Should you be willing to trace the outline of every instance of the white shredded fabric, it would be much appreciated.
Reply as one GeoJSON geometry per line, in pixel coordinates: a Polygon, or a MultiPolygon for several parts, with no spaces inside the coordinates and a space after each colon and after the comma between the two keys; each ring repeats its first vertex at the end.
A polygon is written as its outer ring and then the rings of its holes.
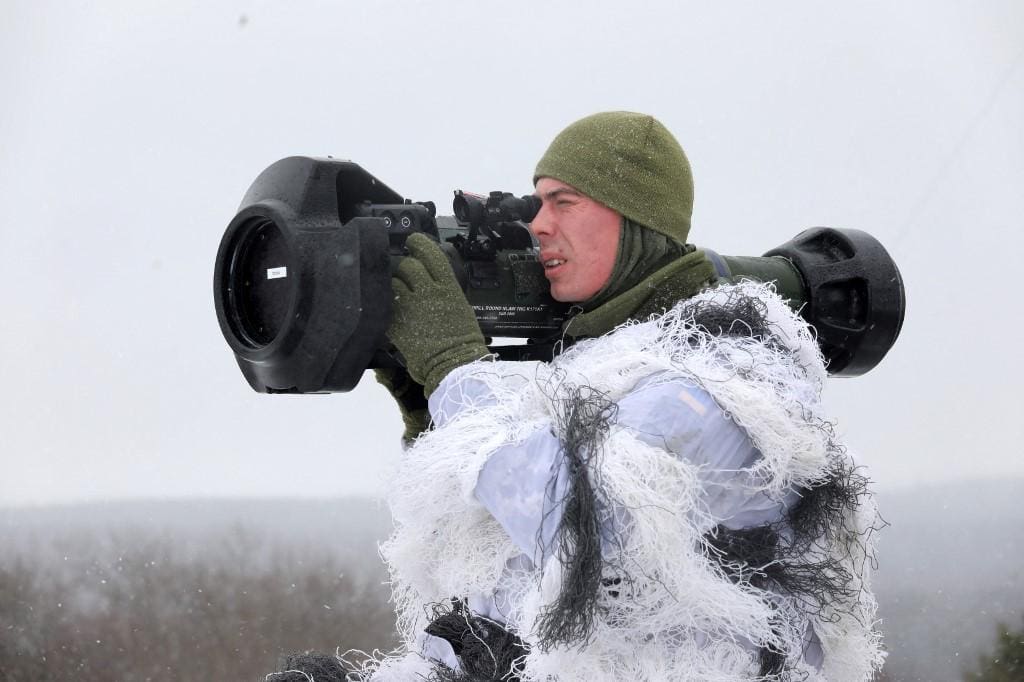
{"type": "Polygon", "coordinates": [[[433,661],[425,650],[423,630],[431,620],[426,606],[465,597],[470,605],[501,603],[499,619],[531,648],[508,672],[524,682],[607,682],[623,680],[750,680],[759,677],[758,648],[768,647],[786,656],[785,679],[870,680],[884,661],[870,581],[878,514],[870,498],[863,495],[845,526],[860,538],[854,543],[822,542],[809,549],[808,563],[834,556],[854,578],[844,603],[813,604],[729,578],[711,557],[706,536],[721,522],[709,511],[699,467],[683,457],[641,441],[628,429],[612,425],[603,444],[603,456],[587,460],[605,498],[628,512],[619,522],[616,558],[607,568],[609,578],[629,577],[600,594],[591,638],[578,646],[533,647],[538,619],[559,593],[564,573],[556,555],[536,566],[474,495],[479,473],[493,452],[555,424],[554,406],[563,391],[575,386],[593,387],[615,403],[645,380],[686,381],[703,389],[747,434],[762,456],[744,471],[743,484],[774,500],[825,481],[836,450],[833,425],[822,413],[820,397],[827,371],[810,329],[767,284],[744,282],[708,290],[649,321],[628,323],[603,337],[581,341],[549,363],[477,362],[454,371],[442,384],[443,404],[434,414],[435,428],[421,436],[405,454],[388,494],[396,531],[380,549],[388,565],[404,652],[371,660],[362,669],[363,678],[383,682],[429,678],[433,661]],[[770,338],[714,334],[693,322],[695,304],[733,302],[738,295],[763,302],[770,338]],[[824,658],[820,668],[803,659],[810,632],[819,642],[824,658]]]}

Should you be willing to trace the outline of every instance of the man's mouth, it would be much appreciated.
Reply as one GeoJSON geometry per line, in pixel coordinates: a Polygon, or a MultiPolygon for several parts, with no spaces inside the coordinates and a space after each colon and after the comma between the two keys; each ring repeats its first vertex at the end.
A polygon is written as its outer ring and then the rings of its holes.
{"type": "Polygon", "coordinates": [[[551,269],[560,265],[565,262],[563,259],[553,258],[545,261],[543,263],[545,269],[551,269]]]}

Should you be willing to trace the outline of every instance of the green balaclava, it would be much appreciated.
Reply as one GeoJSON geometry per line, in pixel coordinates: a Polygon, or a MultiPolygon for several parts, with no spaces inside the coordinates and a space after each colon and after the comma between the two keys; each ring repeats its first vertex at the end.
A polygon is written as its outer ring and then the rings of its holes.
{"type": "Polygon", "coordinates": [[[652,116],[629,112],[603,112],[586,117],[570,125],[555,138],[537,165],[534,175],[534,184],[542,177],[549,177],[568,184],[634,222],[685,245],[690,227],[693,203],[693,180],[689,162],[683,150],[672,134],[652,116]]]}

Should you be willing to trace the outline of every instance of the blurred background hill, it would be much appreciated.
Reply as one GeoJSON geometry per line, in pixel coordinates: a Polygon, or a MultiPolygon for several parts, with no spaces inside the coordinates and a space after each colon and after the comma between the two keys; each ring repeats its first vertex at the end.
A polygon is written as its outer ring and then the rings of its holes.
{"type": "MultiPolygon", "coordinates": [[[[170,680],[221,679],[256,680],[275,669],[280,655],[306,649],[387,649],[395,643],[385,572],[375,547],[390,531],[387,509],[376,499],[353,498],[333,500],[217,500],[118,502],[0,510],[0,625],[0,680],[170,680]]],[[[876,584],[889,658],[884,673],[884,680],[957,680],[993,643],[996,622],[1016,624],[1024,613],[1024,480],[980,480],[880,494],[880,505],[890,525],[882,534],[876,584]]]]}
{"type": "Polygon", "coordinates": [[[1019,627],[1024,609],[1024,483],[1020,479],[980,480],[880,493],[879,502],[884,517],[891,525],[881,533],[876,588],[889,656],[885,672],[893,680],[960,680],[960,671],[975,664],[977,656],[992,646],[997,622],[1019,627]]]}

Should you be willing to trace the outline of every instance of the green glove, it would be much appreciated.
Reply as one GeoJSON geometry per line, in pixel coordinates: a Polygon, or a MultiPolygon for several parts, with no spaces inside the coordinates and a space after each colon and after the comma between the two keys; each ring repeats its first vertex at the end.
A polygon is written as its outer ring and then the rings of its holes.
{"type": "Polygon", "coordinates": [[[429,427],[430,419],[427,401],[421,385],[412,380],[408,372],[402,368],[378,368],[373,371],[377,381],[387,389],[395,399],[399,406],[405,428],[403,439],[406,444],[410,443],[429,427]]]}
{"type": "Polygon", "coordinates": [[[407,245],[410,255],[402,259],[392,280],[394,298],[392,323],[386,335],[404,357],[409,375],[424,387],[424,395],[429,396],[447,374],[456,368],[487,356],[489,352],[472,309],[459,286],[447,258],[438,245],[425,235],[416,232],[408,238],[407,245]]]}

